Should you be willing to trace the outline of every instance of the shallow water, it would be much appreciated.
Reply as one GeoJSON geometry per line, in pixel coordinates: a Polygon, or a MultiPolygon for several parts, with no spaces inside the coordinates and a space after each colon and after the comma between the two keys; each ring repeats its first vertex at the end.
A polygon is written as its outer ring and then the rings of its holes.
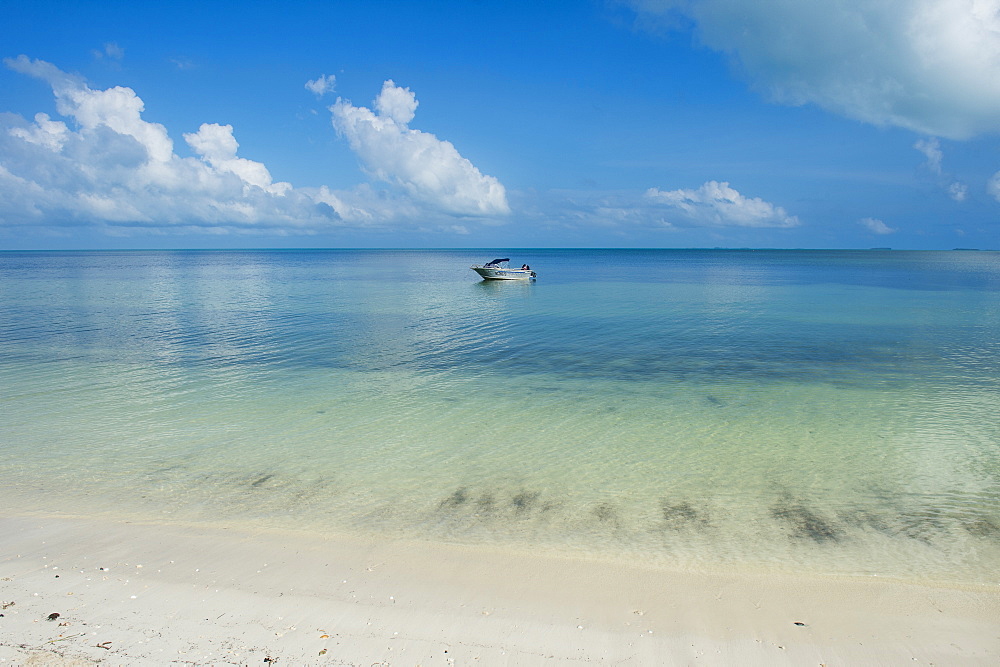
{"type": "Polygon", "coordinates": [[[967,582],[996,581],[1000,568],[1000,252],[526,250],[503,256],[531,264],[540,276],[536,283],[483,283],[466,267],[493,257],[493,251],[244,251],[0,253],[0,468],[8,507],[135,518],[235,522],[319,532],[343,532],[505,546],[686,568],[761,568],[967,582]]]}

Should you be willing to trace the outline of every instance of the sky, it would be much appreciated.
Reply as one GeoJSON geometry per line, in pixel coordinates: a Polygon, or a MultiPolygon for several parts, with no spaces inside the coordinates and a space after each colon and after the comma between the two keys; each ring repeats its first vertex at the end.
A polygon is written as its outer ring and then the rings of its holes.
{"type": "Polygon", "coordinates": [[[1000,0],[649,0],[455,1],[143,2],[37,1],[6,4],[0,33],[0,249],[185,248],[353,248],[706,247],[950,249],[1000,247],[1000,0]]]}

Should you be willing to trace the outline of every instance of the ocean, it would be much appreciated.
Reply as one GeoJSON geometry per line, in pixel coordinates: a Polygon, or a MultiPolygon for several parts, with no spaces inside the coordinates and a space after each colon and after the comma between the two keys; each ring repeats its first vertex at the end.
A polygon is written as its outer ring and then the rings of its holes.
{"type": "Polygon", "coordinates": [[[971,251],[527,250],[365,250],[0,252],[0,503],[7,511],[216,526],[464,544],[685,570],[766,571],[872,576],[956,584],[997,582],[1000,570],[1000,253],[971,251]],[[483,282],[467,267],[496,257],[529,264],[539,274],[536,282],[483,282]]]}

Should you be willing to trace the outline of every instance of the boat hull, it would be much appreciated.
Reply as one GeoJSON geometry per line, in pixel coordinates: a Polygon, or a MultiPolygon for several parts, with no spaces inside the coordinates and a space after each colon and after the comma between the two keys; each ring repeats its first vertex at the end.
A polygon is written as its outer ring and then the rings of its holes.
{"type": "Polygon", "coordinates": [[[536,276],[534,271],[524,269],[472,267],[471,268],[485,280],[530,280],[536,276]]]}

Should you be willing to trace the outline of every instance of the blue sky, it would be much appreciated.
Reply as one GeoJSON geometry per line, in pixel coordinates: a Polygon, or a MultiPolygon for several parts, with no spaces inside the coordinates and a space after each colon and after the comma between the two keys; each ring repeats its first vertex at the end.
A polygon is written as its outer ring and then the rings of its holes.
{"type": "Polygon", "coordinates": [[[630,247],[999,248],[1000,233],[1000,0],[580,0],[576,2],[171,2],[9,2],[0,36],[0,248],[353,247],[630,247]]]}

